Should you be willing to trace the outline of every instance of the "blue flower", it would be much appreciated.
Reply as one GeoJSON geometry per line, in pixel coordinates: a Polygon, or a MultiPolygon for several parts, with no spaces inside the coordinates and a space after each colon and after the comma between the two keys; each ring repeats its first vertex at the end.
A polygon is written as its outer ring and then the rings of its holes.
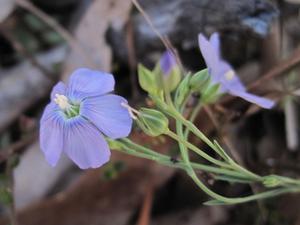
{"type": "Polygon", "coordinates": [[[220,90],[222,93],[226,93],[243,98],[245,100],[258,105],[264,108],[272,108],[274,105],[274,101],[270,100],[266,98],[260,97],[247,92],[245,87],[231,66],[225,61],[221,58],[220,47],[220,41],[218,33],[213,33],[208,41],[202,34],[199,34],[199,43],[200,49],[209,71],[211,78],[212,82],[220,84],[220,90]]]}
{"type": "Polygon", "coordinates": [[[90,70],[85,68],[81,68],[76,70],[71,76],[68,84],[66,85],[62,82],[57,83],[54,87],[51,93],[51,102],[46,106],[40,122],[40,145],[46,159],[50,165],[55,166],[59,159],[62,152],[68,155],[81,169],[94,168],[99,167],[108,161],[110,157],[110,151],[107,143],[104,138],[103,134],[113,139],[125,137],[129,135],[132,127],[132,120],[127,109],[121,105],[127,104],[126,99],[117,95],[107,93],[114,91],[114,77],[110,74],[103,72],[90,70]]]}

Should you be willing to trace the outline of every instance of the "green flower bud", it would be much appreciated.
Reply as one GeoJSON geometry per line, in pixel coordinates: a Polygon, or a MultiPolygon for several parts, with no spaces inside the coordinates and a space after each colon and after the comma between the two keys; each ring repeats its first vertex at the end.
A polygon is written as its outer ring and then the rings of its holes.
{"type": "Polygon", "coordinates": [[[190,92],[190,82],[191,76],[188,74],[181,82],[178,87],[175,96],[175,102],[176,106],[180,106],[188,96],[190,92]]]}
{"type": "Polygon", "coordinates": [[[168,92],[170,92],[174,91],[180,82],[181,80],[181,72],[179,67],[176,61],[176,58],[171,51],[167,50],[169,51],[165,51],[160,60],[157,66],[159,68],[159,72],[158,76],[160,76],[158,80],[163,82],[164,84],[164,88],[166,88],[168,92]]]}
{"type": "Polygon", "coordinates": [[[212,103],[216,101],[220,96],[221,95],[219,91],[220,87],[220,84],[211,84],[213,85],[208,85],[203,91],[201,94],[201,99],[203,103],[212,103]]]}
{"type": "Polygon", "coordinates": [[[176,66],[171,70],[169,74],[165,75],[163,75],[163,81],[166,89],[170,92],[174,91],[177,87],[181,80],[181,74],[180,70],[178,66],[176,66]]]}
{"type": "Polygon", "coordinates": [[[190,86],[192,90],[192,91],[199,92],[200,92],[208,86],[210,82],[210,76],[208,72],[208,69],[203,69],[192,76],[190,80],[190,86]]]}
{"type": "Polygon", "coordinates": [[[141,110],[139,110],[139,114],[137,115],[137,119],[136,121],[138,125],[147,135],[152,136],[158,136],[165,133],[169,130],[168,126],[169,122],[167,117],[162,113],[156,110],[147,108],[141,108],[141,110]]]}
{"type": "Polygon", "coordinates": [[[277,176],[271,175],[269,176],[264,177],[263,183],[265,187],[271,188],[279,186],[282,182],[281,181],[277,176]]]}

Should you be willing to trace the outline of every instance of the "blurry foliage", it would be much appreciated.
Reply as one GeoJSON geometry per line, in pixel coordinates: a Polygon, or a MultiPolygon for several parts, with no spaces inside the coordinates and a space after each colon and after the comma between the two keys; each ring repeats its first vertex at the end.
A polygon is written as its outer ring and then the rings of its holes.
{"type": "Polygon", "coordinates": [[[0,203],[1,203],[6,206],[11,204],[13,200],[13,197],[11,191],[8,187],[9,180],[8,176],[4,174],[0,174],[0,203]]]}
{"type": "Polygon", "coordinates": [[[125,162],[121,161],[114,161],[116,162],[111,161],[109,164],[104,167],[104,172],[103,170],[102,178],[105,180],[110,180],[118,178],[119,174],[124,171],[126,170],[126,166],[125,162]]]}
{"type": "Polygon", "coordinates": [[[54,31],[46,24],[41,20],[35,16],[30,13],[20,10],[20,12],[16,23],[14,27],[12,27],[12,32],[17,40],[25,47],[28,52],[32,54],[42,50],[48,49],[60,44],[64,43],[64,40],[54,31]]]}
{"type": "MultiPolygon", "coordinates": [[[[31,13],[21,9],[16,9],[12,15],[8,18],[4,28],[6,33],[7,31],[9,35],[0,36],[0,65],[4,67],[12,66],[25,56],[21,55],[24,54],[13,48],[14,42],[21,46],[27,54],[33,55],[36,53],[50,49],[58,45],[64,44],[65,42],[63,38],[43,21],[31,13]]],[[[53,17],[59,21],[63,21],[65,17],[59,16],[53,17]]]]}

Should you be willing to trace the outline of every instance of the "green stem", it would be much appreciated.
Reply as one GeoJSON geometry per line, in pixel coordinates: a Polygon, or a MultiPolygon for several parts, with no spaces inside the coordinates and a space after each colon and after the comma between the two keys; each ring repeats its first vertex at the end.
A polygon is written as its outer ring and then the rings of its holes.
{"type": "Polygon", "coordinates": [[[199,100],[199,102],[193,110],[191,115],[189,119],[189,121],[191,121],[193,123],[197,116],[202,106],[201,102],[199,100]]]}
{"type": "MultiPolygon", "coordinates": [[[[176,121],[180,121],[183,124],[191,131],[202,140],[216,152],[219,153],[219,151],[218,147],[205,136],[193,123],[187,120],[178,112],[173,107],[169,107],[169,115],[171,115],[176,121]]],[[[262,181],[262,177],[258,176],[258,175],[251,172],[235,163],[232,159],[231,162],[231,166],[235,169],[239,170],[240,171],[246,175],[258,181],[262,181]]],[[[213,158],[209,156],[209,157],[215,161],[221,162],[213,158]]],[[[185,141],[185,142],[187,141],[183,140],[181,141],[185,141]]],[[[226,166],[227,167],[228,167],[227,163],[226,166]]],[[[190,144],[189,142],[186,143],[190,144]]],[[[202,153],[204,152],[202,151],[201,151],[202,153]]]]}
{"type": "MultiPolygon", "coordinates": [[[[187,173],[202,190],[211,197],[218,200],[226,202],[229,202],[230,199],[228,199],[214,192],[208,188],[202,183],[193,169],[190,161],[187,149],[188,142],[184,139],[183,131],[182,122],[178,120],[176,120],[176,129],[178,136],[172,132],[170,131],[168,132],[171,137],[177,140],[179,145],[182,157],[187,166],[187,173]]],[[[202,157],[206,158],[207,160],[211,161],[210,157],[208,157],[201,151],[197,154],[201,153],[202,157]]],[[[214,164],[215,163],[214,161],[216,160],[213,160],[214,164]]]]}
{"type": "MultiPolygon", "coordinates": [[[[182,161],[174,162],[171,161],[170,156],[164,155],[145,147],[140,145],[133,142],[130,139],[124,138],[119,141],[123,142],[129,146],[126,146],[127,151],[129,149],[130,151],[125,152],[129,154],[138,157],[140,157],[148,159],[153,160],[161,164],[173,167],[184,169],[185,167],[184,163],[182,161]],[[143,154],[134,154],[137,152],[141,153],[143,154]]],[[[238,178],[246,178],[238,172],[232,170],[205,165],[191,162],[191,164],[194,169],[203,171],[215,174],[220,174],[238,178]]]]}
{"type": "MultiPolygon", "coordinates": [[[[168,133],[170,136],[178,141],[179,146],[183,160],[186,164],[187,166],[187,170],[186,170],[189,176],[190,176],[200,189],[201,189],[208,195],[214,199],[229,204],[235,203],[239,199],[228,198],[221,195],[211,190],[200,180],[195,172],[192,167],[191,164],[188,153],[187,149],[188,145],[187,141],[183,139],[184,137],[182,129],[182,125],[181,121],[177,120],[176,121],[176,129],[178,136],[177,135],[170,131],[168,133]]],[[[210,156],[208,159],[205,155],[204,156],[202,151],[198,152],[201,153],[203,157],[210,161],[211,161],[210,156]]]]}
{"type": "Polygon", "coordinates": [[[214,192],[208,188],[200,181],[196,175],[196,174],[189,175],[197,185],[206,193],[213,198],[218,200],[224,203],[229,204],[236,204],[241,203],[262,199],[268,198],[283,194],[283,193],[294,192],[299,191],[299,189],[293,188],[284,188],[267,191],[260,193],[244,197],[240,197],[232,198],[225,197],[214,192]]]}
{"type": "MultiPolygon", "coordinates": [[[[192,111],[192,113],[189,119],[190,122],[193,123],[197,116],[202,106],[201,102],[199,100],[199,102],[196,106],[192,111]]],[[[190,130],[187,127],[184,132],[184,137],[187,141],[188,139],[188,138],[190,130]]],[[[180,108],[180,112],[182,112],[184,108],[186,103],[184,101],[184,105],[183,103],[181,110],[180,108]]]]}
{"type": "MultiPolygon", "coordinates": [[[[169,136],[175,140],[179,143],[190,149],[208,161],[216,165],[226,168],[231,167],[226,163],[225,163],[213,158],[197,147],[193,145],[184,139],[185,138],[180,137],[173,132],[169,130],[169,131],[165,133],[165,134],[169,136]]],[[[178,121],[176,121],[176,124],[180,122],[178,121]]]]}
{"type": "Polygon", "coordinates": [[[169,157],[163,154],[157,152],[148,148],[143,146],[136,143],[135,143],[129,139],[127,138],[123,138],[119,140],[122,142],[123,142],[128,145],[136,149],[141,152],[152,155],[159,157],[165,158],[169,158],[169,157]]]}

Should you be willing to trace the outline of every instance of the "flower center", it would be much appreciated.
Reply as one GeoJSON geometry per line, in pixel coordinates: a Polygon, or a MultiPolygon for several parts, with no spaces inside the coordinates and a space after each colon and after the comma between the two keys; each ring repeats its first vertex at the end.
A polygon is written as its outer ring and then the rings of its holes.
{"type": "Polygon", "coordinates": [[[229,81],[231,81],[235,76],[235,74],[233,70],[229,70],[226,74],[225,72],[225,78],[229,81]]]}
{"type": "Polygon", "coordinates": [[[71,104],[69,102],[67,97],[63,95],[57,94],[55,94],[55,97],[54,102],[63,110],[65,110],[71,107],[71,104]]]}
{"type": "Polygon", "coordinates": [[[60,108],[64,113],[67,118],[71,118],[79,115],[80,110],[80,106],[79,104],[75,104],[71,103],[67,97],[65,95],[55,94],[55,98],[54,101],[60,108]]]}

